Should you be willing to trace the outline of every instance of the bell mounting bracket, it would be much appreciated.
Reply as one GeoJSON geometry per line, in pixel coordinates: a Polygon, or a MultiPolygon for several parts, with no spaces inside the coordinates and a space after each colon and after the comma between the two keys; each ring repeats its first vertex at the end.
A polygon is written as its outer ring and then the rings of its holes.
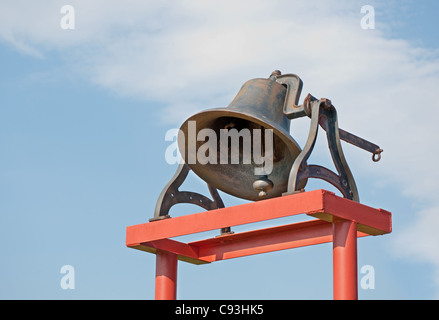
{"type": "Polygon", "coordinates": [[[338,127],[337,113],[335,108],[329,99],[322,99],[318,100],[310,94],[305,98],[303,105],[298,105],[299,98],[302,88],[302,81],[297,75],[291,74],[282,75],[276,70],[270,75],[276,77],[277,82],[285,86],[287,90],[284,107],[284,113],[287,118],[292,119],[307,116],[311,118],[310,128],[307,141],[303,149],[299,155],[295,160],[291,169],[288,184],[288,191],[282,195],[292,194],[303,191],[308,178],[316,178],[324,180],[334,186],[342,193],[345,198],[359,202],[359,196],[355,181],[344,156],[341,144],[341,139],[362,149],[372,153],[372,160],[375,162],[380,161],[382,149],[378,146],[362,138],[356,136],[338,127]],[[319,125],[326,131],[329,150],[336,169],[338,174],[324,167],[316,165],[308,165],[307,161],[314,147],[316,141],[319,125]]]}
{"type": "MultiPolygon", "coordinates": [[[[212,210],[222,208],[224,208],[224,204],[216,188],[213,187],[207,183],[208,188],[213,200],[210,199],[205,196],[198,193],[185,191],[180,191],[179,189],[187,177],[190,170],[189,166],[185,163],[181,162],[178,167],[175,174],[162,191],[157,201],[153,218],[149,219],[150,222],[171,218],[169,212],[172,206],[181,203],[187,203],[199,206],[206,210],[212,210]]],[[[221,228],[221,234],[230,234],[232,232],[230,227],[221,228]]]]}

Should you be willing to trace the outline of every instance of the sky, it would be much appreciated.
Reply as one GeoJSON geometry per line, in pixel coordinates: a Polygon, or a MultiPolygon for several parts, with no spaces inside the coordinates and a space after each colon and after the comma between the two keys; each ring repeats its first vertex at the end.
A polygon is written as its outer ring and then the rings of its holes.
{"type": "MultiPolygon", "coordinates": [[[[274,69],[299,75],[304,82],[301,100],[309,93],[330,99],[337,108],[340,127],[377,144],[384,149],[381,162],[373,163],[369,153],[344,143],[344,153],[356,181],[362,203],[392,212],[393,232],[388,235],[358,239],[359,282],[362,278],[361,266],[373,266],[375,278],[374,289],[359,288],[359,299],[439,299],[439,196],[439,171],[436,164],[439,154],[438,100],[439,72],[438,2],[433,0],[369,1],[346,0],[268,1],[264,0],[108,1],[45,1],[5,0],[0,2],[0,215],[1,256],[0,261],[0,299],[154,299],[155,256],[125,247],[125,227],[146,222],[152,217],[158,195],[175,172],[177,166],[166,163],[165,152],[171,142],[165,140],[166,131],[176,128],[193,113],[209,108],[227,106],[247,79],[268,77],[274,69]],[[374,8],[374,29],[361,24],[366,14],[360,10],[365,4],[374,8]],[[74,288],[63,288],[64,265],[74,269],[74,288]],[[65,19],[64,4],[74,7],[74,29],[65,19]]],[[[270,253],[198,266],[179,261],[177,295],[179,299],[332,299],[332,245],[322,245],[270,253]]],[[[310,162],[331,167],[332,162],[321,130],[310,162]]],[[[306,140],[309,118],[292,120],[290,132],[302,148],[306,140]]],[[[187,190],[206,192],[205,182],[191,174],[184,185],[187,190]]],[[[188,205],[178,205],[171,209],[171,216],[195,213],[201,209],[188,205]]],[[[305,190],[324,189],[335,191],[332,186],[313,179],[305,190]]],[[[246,202],[221,193],[227,207],[246,202]]],[[[250,225],[235,230],[252,230],[255,226],[250,225]]],[[[196,236],[215,236],[215,232],[196,236]]]]}

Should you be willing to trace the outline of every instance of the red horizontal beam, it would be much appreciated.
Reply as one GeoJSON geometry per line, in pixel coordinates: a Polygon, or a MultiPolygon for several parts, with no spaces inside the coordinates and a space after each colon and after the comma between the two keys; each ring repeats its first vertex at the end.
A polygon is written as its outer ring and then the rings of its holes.
{"type": "Polygon", "coordinates": [[[255,202],[204,212],[162,220],[155,221],[127,227],[127,238],[126,244],[130,246],[150,241],[167,238],[171,238],[188,234],[191,234],[261,221],[295,215],[305,213],[320,212],[323,207],[322,199],[323,190],[318,190],[305,193],[302,193],[255,202]]]}
{"type": "MultiPolygon", "coordinates": [[[[231,235],[189,243],[193,247],[197,247],[199,252],[199,258],[206,261],[217,261],[270,252],[295,248],[331,242],[333,238],[332,231],[332,224],[319,220],[314,220],[275,227],[252,231],[231,235]]],[[[359,233],[358,236],[367,236],[363,233],[359,233]]]]}
{"type": "MultiPolygon", "coordinates": [[[[189,243],[187,244],[173,240],[165,239],[142,243],[131,247],[140,250],[156,254],[159,250],[173,253],[177,255],[179,260],[195,264],[200,264],[258,254],[301,247],[325,243],[332,242],[333,238],[332,224],[321,220],[314,220],[310,221],[302,222],[292,224],[227,235],[189,243]]],[[[358,231],[357,236],[362,237],[368,235],[358,231]]]]}
{"type": "Polygon", "coordinates": [[[149,242],[142,243],[138,245],[130,246],[131,248],[147,252],[156,254],[160,251],[164,251],[176,254],[179,260],[187,262],[194,264],[202,264],[209,263],[212,261],[200,259],[198,252],[198,248],[181,242],[169,239],[162,239],[149,242]]]}
{"type": "Polygon", "coordinates": [[[381,209],[375,209],[356,202],[339,197],[333,193],[323,190],[316,190],[241,205],[184,216],[145,223],[127,227],[126,240],[126,246],[133,247],[148,242],[165,239],[212,230],[295,215],[304,213],[328,222],[332,222],[336,219],[344,219],[358,222],[358,230],[373,235],[385,234],[391,232],[391,213],[381,209]]]}

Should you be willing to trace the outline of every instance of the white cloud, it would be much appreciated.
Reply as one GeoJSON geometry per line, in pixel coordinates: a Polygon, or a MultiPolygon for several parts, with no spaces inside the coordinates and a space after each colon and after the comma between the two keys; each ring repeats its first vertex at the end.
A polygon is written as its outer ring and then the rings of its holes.
{"type": "MultiPolygon", "coordinates": [[[[39,57],[58,50],[74,68],[93,82],[122,94],[131,95],[166,104],[166,119],[177,125],[196,110],[227,105],[245,81],[257,77],[266,77],[275,69],[298,74],[304,81],[303,97],[309,92],[318,97],[329,97],[338,109],[341,127],[380,144],[385,150],[383,162],[373,170],[375,175],[390,185],[397,185],[405,196],[423,202],[430,207],[416,216],[415,232],[404,233],[404,237],[395,237],[398,247],[410,245],[405,254],[413,254],[432,263],[439,269],[439,257],[425,245],[435,246],[439,241],[439,234],[432,230],[432,221],[439,203],[434,190],[439,190],[439,170],[434,170],[438,156],[439,133],[436,91],[439,86],[439,65],[438,52],[414,47],[404,39],[388,39],[385,35],[390,27],[380,20],[375,30],[361,30],[360,25],[362,1],[256,1],[252,0],[218,1],[109,1],[71,1],[76,13],[76,30],[64,31],[59,26],[61,4],[57,1],[46,1],[42,4],[35,1],[3,1],[0,5],[0,39],[13,45],[23,53],[39,57]]],[[[354,159],[370,167],[370,158],[362,156],[354,159]]],[[[381,7],[377,5],[375,9],[378,16],[381,7]]],[[[388,14],[390,7],[382,7],[388,14]]]]}
{"type": "MultiPolygon", "coordinates": [[[[416,213],[416,216],[412,224],[399,232],[395,236],[396,238],[393,247],[397,254],[408,258],[413,262],[418,262],[422,261],[430,263],[436,267],[433,275],[429,275],[429,277],[436,286],[439,285],[439,258],[437,225],[439,225],[439,218],[438,214],[439,210],[439,205],[435,204],[435,205],[416,213]]],[[[436,289],[436,295],[433,299],[439,299],[439,290],[436,289]]]]}

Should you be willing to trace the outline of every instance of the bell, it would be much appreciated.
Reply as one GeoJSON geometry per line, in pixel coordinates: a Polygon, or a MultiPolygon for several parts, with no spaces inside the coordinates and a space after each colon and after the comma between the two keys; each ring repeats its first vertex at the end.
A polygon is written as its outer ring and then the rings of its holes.
{"type": "Polygon", "coordinates": [[[211,109],[193,115],[183,123],[180,129],[183,134],[179,139],[178,143],[181,155],[191,170],[210,185],[226,193],[244,199],[253,201],[271,198],[280,196],[287,191],[289,174],[294,161],[302,150],[289,133],[290,121],[283,112],[287,93],[287,86],[278,83],[275,72],[267,79],[253,79],[246,82],[228,107],[211,109]]]}
{"type": "MultiPolygon", "coordinates": [[[[190,203],[208,210],[223,208],[224,204],[217,189],[236,197],[253,201],[261,200],[303,192],[309,178],[321,179],[333,185],[348,199],[359,202],[358,192],[353,176],[345,159],[341,145],[341,139],[372,154],[372,161],[380,161],[382,150],[379,146],[339,128],[336,110],[329,99],[317,99],[309,93],[302,104],[298,105],[303,82],[296,74],[282,74],[276,69],[268,79],[254,79],[246,82],[228,107],[211,109],[195,114],[182,124],[178,137],[178,146],[183,159],[173,177],[161,192],[157,202],[152,221],[170,218],[169,209],[177,203],[190,203]],[[318,165],[309,165],[307,161],[314,147],[319,127],[326,131],[329,150],[337,172],[318,165]],[[302,150],[289,134],[290,120],[306,116],[311,119],[307,141],[302,150]],[[191,170],[207,183],[211,199],[198,193],[179,189],[191,170]]],[[[221,235],[232,232],[229,228],[222,228],[221,235]]]]}

